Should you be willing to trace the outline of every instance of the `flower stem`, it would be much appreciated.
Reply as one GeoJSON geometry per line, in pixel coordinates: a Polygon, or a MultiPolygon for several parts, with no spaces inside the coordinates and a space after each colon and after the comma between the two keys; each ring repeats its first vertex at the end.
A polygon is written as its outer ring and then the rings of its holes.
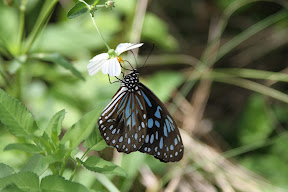
{"type": "Polygon", "coordinates": [[[93,23],[97,31],[105,44],[105,45],[109,51],[111,49],[104,39],[104,38],[101,33],[97,26],[95,21],[91,13],[90,12],[90,16],[93,23]]]}
{"type": "MultiPolygon", "coordinates": [[[[95,21],[91,12],[90,13],[90,17],[92,21],[94,26],[95,26],[96,29],[103,41],[108,50],[109,50],[111,49],[105,40],[97,26],[95,21]]],[[[83,0],[79,0],[79,1],[85,3],[88,8],[90,12],[91,10],[91,6],[88,4],[83,0]]],[[[97,5],[99,6],[95,5],[99,2],[97,1],[93,4],[97,7],[104,7],[104,4],[103,6],[101,5],[97,5]]]]}

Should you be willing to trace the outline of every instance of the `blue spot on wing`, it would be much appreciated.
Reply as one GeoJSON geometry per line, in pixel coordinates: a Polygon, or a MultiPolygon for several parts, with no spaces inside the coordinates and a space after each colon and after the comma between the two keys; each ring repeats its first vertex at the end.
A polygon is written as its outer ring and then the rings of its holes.
{"type": "Polygon", "coordinates": [[[130,101],[131,103],[131,94],[128,99],[128,100],[125,111],[125,117],[128,118],[131,114],[130,101]]]}
{"type": "Polygon", "coordinates": [[[137,101],[141,109],[143,110],[143,107],[137,95],[135,95],[137,101]]]}
{"type": "Polygon", "coordinates": [[[143,91],[141,90],[143,96],[149,107],[152,107],[152,105],[150,101],[143,91]]]}
{"type": "Polygon", "coordinates": [[[159,145],[160,149],[164,148],[163,147],[163,137],[161,137],[159,145]]]}
{"type": "Polygon", "coordinates": [[[132,112],[134,109],[134,97],[133,96],[131,97],[132,101],[131,104],[132,102],[132,112]]]}
{"type": "Polygon", "coordinates": [[[170,134],[171,130],[170,127],[171,125],[167,119],[165,119],[165,128],[167,126],[168,131],[170,134]]]}
{"type": "Polygon", "coordinates": [[[155,125],[159,128],[160,127],[160,123],[156,120],[155,121],[155,125]]]}
{"type": "Polygon", "coordinates": [[[153,119],[151,117],[148,121],[148,128],[152,128],[153,126],[153,119]]]}
{"type": "Polygon", "coordinates": [[[167,127],[165,123],[163,129],[164,132],[164,134],[167,138],[168,136],[167,131],[167,127]]]}
{"type": "Polygon", "coordinates": [[[135,115],[133,111],[132,114],[132,125],[133,127],[136,123],[135,119],[135,115]]]}
{"type": "Polygon", "coordinates": [[[161,119],[160,110],[162,110],[160,106],[158,106],[156,111],[154,115],[156,117],[160,119],[161,119]]]}
{"type": "Polygon", "coordinates": [[[128,94],[124,95],[122,100],[121,101],[119,105],[119,111],[122,111],[124,109],[125,105],[128,95],[126,95],[128,94]]]}

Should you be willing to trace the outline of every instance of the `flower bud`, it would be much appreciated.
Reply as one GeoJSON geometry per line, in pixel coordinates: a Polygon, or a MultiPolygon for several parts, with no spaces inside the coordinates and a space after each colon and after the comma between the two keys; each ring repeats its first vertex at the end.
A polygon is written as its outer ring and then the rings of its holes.
{"type": "Polygon", "coordinates": [[[105,7],[107,8],[111,8],[111,9],[116,6],[114,6],[114,1],[110,0],[105,2],[105,7]]]}

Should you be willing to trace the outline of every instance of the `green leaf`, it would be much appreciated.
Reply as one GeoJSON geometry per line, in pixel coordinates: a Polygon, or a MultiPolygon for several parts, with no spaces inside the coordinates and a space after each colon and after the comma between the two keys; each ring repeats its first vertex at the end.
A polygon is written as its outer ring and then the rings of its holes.
{"type": "Polygon", "coordinates": [[[1,89],[0,90],[0,118],[1,122],[5,125],[12,134],[18,137],[23,137],[30,138],[31,135],[35,135],[35,133],[38,129],[38,127],[32,115],[31,114],[24,105],[22,105],[19,101],[14,98],[13,98],[6,93],[1,89]]]}
{"type": "Polygon", "coordinates": [[[12,184],[5,187],[5,188],[0,191],[2,192],[24,192],[24,191],[19,189],[15,184],[12,184]]]}
{"type": "Polygon", "coordinates": [[[35,173],[40,176],[41,175],[43,174],[48,167],[50,162],[46,159],[48,158],[44,156],[39,154],[35,154],[35,155],[31,157],[21,170],[22,171],[31,172],[35,173]]]}
{"type": "Polygon", "coordinates": [[[1,169],[0,174],[0,178],[2,178],[13,174],[14,172],[13,168],[12,168],[9,166],[2,163],[0,163],[0,171],[1,169]]]}
{"type": "Polygon", "coordinates": [[[96,172],[106,174],[111,174],[123,176],[126,176],[126,172],[120,167],[115,164],[105,160],[99,157],[94,156],[90,156],[85,162],[83,162],[84,167],[85,167],[90,170],[96,172]]]}
{"type": "Polygon", "coordinates": [[[101,151],[107,147],[112,147],[108,145],[107,144],[102,138],[102,140],[92,147],[91,150],[100,151],[101,151]]]}
{"type": "Polygon", "coordinates": [[[12,143],[14,144],[9,144],[3,149],[6,150],[17,150],[24,151],[30,153],[39,153],[43,151],[41,148],[33,144],[19,143],[12,143]]]}
{"type": "Polygon", "coordinates": [[[66,180],[62,177],[54,175],[50,175],[42,179],[40,186],[42,192],[67,192],[71,191],[76,192],[89,192],[89,190],[81,184],[73,182],[66,180]]]}
{"type": "Polygon", "coordinates": [[[91,148],[98,143],[98,142],[102,139],[98,137],[99,130],[98,129],[96,129],[94,129],[90,135],[85,141],[83,145],[85,146],[83,147],[90,148],[91,148]],[[98,132],[97,134],[97,130],[98,130],[98,132]]]}
{"type": "Polygon", "coordinates": [[[74,7],[71,8],[67,14],[67,17],[70,19],[72,19],[81,15],[87,11],[88,9],[86,5],[82,2],[79,2],[75,4],[74,7]]]}
{"type": "Polygon", "coordinates": [[[95,108],[95,109],[91,111],[84,116],[68,130],[62,139],[60,143],[64,145],[65,145],[66,142],[69,142],[69,145],[71,149],[75,149],[80,143],[90,135],[94,128],[97,122],[99,116],[101,112],[98,108],[95,108]]]}
{"type": "Polygon", "coordinates": [[[43,53],[37,53],[39,54],[34,54],[30,56],[33,58],[38,59],[44,61],[51,62],[59,65],[65,68],[66,69],[71,71],[73,75],[74,75],[80,79],[85,80],[85,79],[79,71],[65,58],[59,54],[57,53],[49,53],[51,54],[43,53]]]}
{"type": "Polygon", "coordinates": [[[59,140],[58,136],[60,135],[61,131],[62,123],[64,119],[65,115],[65,110],[63,109],[55,114],[50,121],[46,130],[47,135],[52,139],[53,143],[57,146],[59,142],[59,140]]]}
{"type": "Polygon", "coordinates": [[[84,143],[84,147],[89,148],[90,148],[90,150],[100,151],[107,147],[109,147],[106,143],[102,138],[102,136],[101,136],[98,128],[96,129],[94,129],[94,130],[90,135],[85,141],[84,143]]]}
{"type": "Polygon", "coordinates": [[[0,178],[0,190],[1,190],[7,186],[13,184],[15,185],[21,190],[29,192],[39,191],[39,180],[38,176],[34,173],[28,172],[20,172],[3,178],[0,178]]]}
{"type": "Polygon", "coordinates": [[[239,128],[238,126],[240,140],[242,144],[249,144],[253,142],[266,139],[269,135],[273,129],[273,123],[268,110],[267,112],[267,108],[265,102],[265,97],[261,95],[257,94],[255,94],[251,96],[250,97],[239,120],[239,128]]]}

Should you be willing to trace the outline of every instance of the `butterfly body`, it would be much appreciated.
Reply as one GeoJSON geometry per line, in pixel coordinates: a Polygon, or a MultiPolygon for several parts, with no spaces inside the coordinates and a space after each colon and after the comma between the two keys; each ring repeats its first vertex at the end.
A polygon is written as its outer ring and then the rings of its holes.
{"type": "Polygon", "coordinates": [[[121,81],[121,87],[113,97],[111,102],[106,106],[101,115],[98,122],[100,133],[107,144],[116,148],[120,152],[130,153],[131,152],[138,151],[152,155],[161,161],[166,162],[170,162],[178,161],[182,158],[184,150],[181,137],[177,126],[171,115],[169,113],[164,105],[157,97],[154,93],[139,81],[138,71],[134,69],[131,73],[123,77],[121,81]]]}

